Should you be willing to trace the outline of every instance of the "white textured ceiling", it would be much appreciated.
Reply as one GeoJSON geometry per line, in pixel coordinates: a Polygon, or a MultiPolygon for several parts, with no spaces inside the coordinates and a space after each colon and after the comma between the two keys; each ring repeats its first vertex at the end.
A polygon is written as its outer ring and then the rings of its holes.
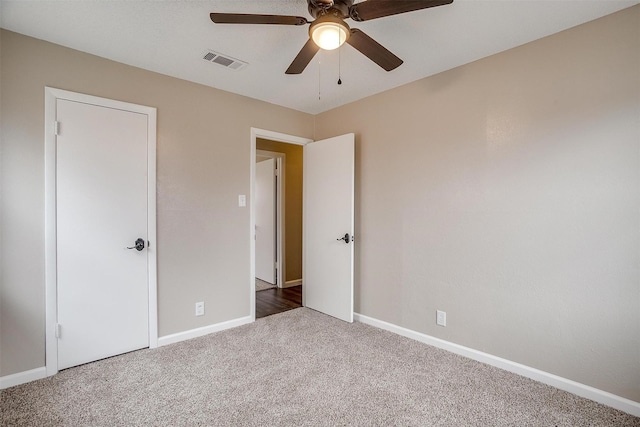
{"type": "Polygon", "coordinates": [[[285,75],[284,72],[308,38],[308,26],[246,25],[214,25],[209,18],[209,12],[228,12],[294,15],[309,18],[306,0],[211,0],[207,1],[133,0],[124,1],[88,0],[78,1],[56,0],[40,1],[0,0],[0,24],[3,28],[123,63],[314,114],[465,64],[637,4],[640,0],[454,0],[453,4],[360,23],[348,20],[349,25],[362,30],[404,60],[404,64],[392,72],[386,72],[347,44],[338,51],[320,52],[301,75],[285,75]],[[201,60],[207,48],[247,62],[249,66],[236,72],[201,60]],[[339,65],[343,84],[337,85],[339,65]]]}

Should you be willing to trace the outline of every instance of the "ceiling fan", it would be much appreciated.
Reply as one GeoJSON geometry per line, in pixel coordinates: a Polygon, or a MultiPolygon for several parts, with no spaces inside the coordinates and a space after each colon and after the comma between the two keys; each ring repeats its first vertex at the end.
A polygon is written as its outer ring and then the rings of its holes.
{"type": "Polygon", "coordinates": [[[454,0],[369,0],[355,4],[350,0],[307,0],[309,13],[316,19],[310,22],[306,18],[297,16],[222,13],[210,13],[210,19],[217,24],[254,24],[303,25],[310,24],[309,31],[309,39],[288,68],[285,74],[300,74],[311,61],[319,49],[331,50],[340,47],[345,41],[388,72],[401,65],[403,61],[391,52],[360,30],[351,28],[343,21],[348,18],[360,22],[423,9],[450,4],[454,0]]]}

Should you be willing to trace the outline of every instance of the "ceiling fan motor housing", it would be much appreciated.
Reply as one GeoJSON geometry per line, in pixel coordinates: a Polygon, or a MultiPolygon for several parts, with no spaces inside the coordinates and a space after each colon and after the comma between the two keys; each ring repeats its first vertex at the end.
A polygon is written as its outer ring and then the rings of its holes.
{"type": "Polygon", "coordinates": [[[314,18],[318,18],[322,16],[329,15],[344,19],[349,17],[349,9],[353,4],[353,0],[308,0],[308,7],[310,15],[314,18]]]}
{"type": "Polygon", "coordinates": [[[328,8],[332,6],[334,2],[334,0],[309,0],[308,3],[311,3],[317,7],[323,7],[328,8]]]}

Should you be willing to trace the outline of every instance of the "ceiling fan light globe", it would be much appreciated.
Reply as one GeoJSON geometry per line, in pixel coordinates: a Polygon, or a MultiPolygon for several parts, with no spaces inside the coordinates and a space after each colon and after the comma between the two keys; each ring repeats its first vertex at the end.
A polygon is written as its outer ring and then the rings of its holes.
{"type": "Polygon", "coordinates": [[[318,47],[325,50],[333,50],[341,46],[346,40],[349,34],[348,30],[345,26],[332,22],[322,22],[314,26],[311,32],[311,37],[318,47]]]}

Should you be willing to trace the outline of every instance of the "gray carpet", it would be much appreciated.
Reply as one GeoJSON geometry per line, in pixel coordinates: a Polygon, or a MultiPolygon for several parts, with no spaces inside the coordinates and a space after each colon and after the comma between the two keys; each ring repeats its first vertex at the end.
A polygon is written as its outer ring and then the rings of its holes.
{"type": "Polygon", "coordinates": [[[256,278],[255,280],[256,292],[269,289],[273,289],[277,287],[276,285],[272,285],[272,284],[261,280],[256,278]]]}
{"type": "Polygon", "coordinates": [[[252,324],[153,350],[142,350],[62,371],[56,376],[2,391],[0,405],[4,426],[288,426],[592,426],[640,426],[640,419],[534,381],[359,323],[347,324],[305,308],[301,308],[258,320],[252,324]]]}

